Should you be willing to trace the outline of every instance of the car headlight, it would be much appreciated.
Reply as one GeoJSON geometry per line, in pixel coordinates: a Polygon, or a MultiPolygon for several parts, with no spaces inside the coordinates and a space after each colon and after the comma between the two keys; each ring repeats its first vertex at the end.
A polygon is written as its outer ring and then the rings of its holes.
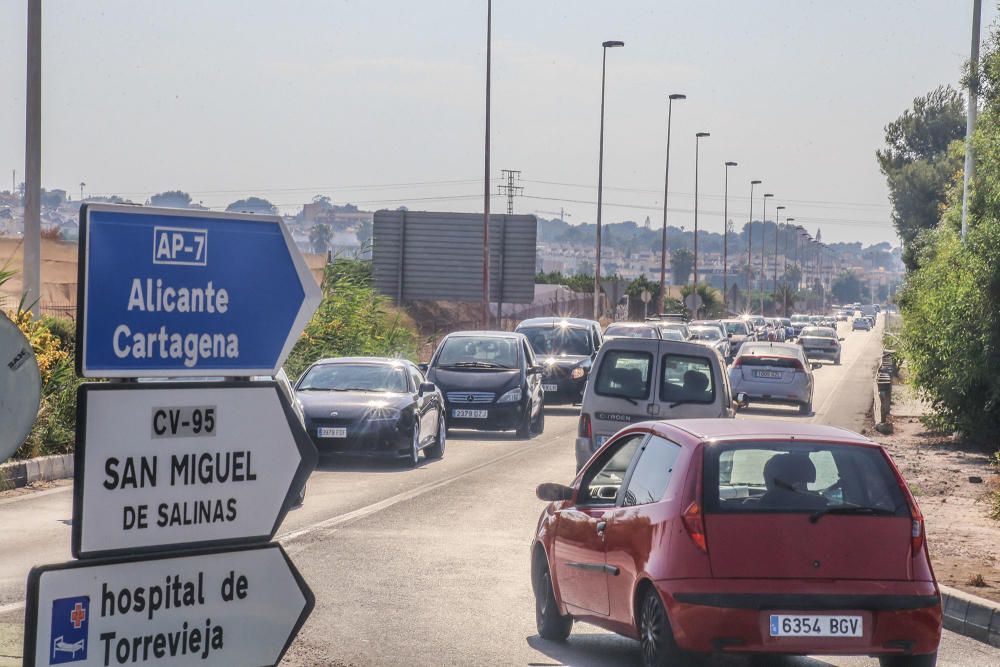
{"type": "Polygon", "coordinates": [[[522,391],[519,387],[508,391],[501,396],[497,401],[497,403],[502,403],[519,402],[522,398],[522,391]]]}
{"type": "Polygon", "coordinates": [[[572,370],[571,375],[571,379],[576,380],[585,377],[586,373],[585,369],[581,367],[577,367],[572,370]]]}

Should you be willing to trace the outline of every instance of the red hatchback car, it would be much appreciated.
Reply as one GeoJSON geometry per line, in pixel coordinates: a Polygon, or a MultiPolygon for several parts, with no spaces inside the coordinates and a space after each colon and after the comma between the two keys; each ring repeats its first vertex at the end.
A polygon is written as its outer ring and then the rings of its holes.
{"type": "Polygon", "coordinates": [[[621,431],[595,453],[570,486],[542,484],[537,496],[551,502],[542,514],[532,546],[531,566],[538,632],[545,639],[566,640],[576,619],[640,640],[646,666],[672,665],[686,656],[709,653],[866,655],[879,657],[882,666],[933,667],[942,629],[941,600],[926,546],[923,517],[897,468],[880,445],[844,429],[784,421],[700,419],[641,423],[621,431]]]}

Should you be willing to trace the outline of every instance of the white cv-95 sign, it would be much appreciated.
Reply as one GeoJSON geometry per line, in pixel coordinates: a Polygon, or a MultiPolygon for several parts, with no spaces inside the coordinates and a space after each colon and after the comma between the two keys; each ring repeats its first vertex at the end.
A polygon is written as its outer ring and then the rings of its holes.
{"type": "Polygon", "coordinates": [[[159,550],[172,545],[199,546],[249,543],[271,538],[315,464],[316,452],[300,422],[276,384],[270,381],[200,384],[87,384],[81,388],[75,475],[77,500],[74,504],[73,554],[80,557],[159,550]]]}

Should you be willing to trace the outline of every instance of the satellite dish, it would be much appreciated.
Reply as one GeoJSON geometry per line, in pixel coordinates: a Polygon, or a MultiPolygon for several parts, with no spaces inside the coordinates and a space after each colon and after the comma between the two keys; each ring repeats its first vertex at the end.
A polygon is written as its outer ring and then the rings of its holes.
{"type": "Polygon", "coordinates": [[[0,462],[5,461],[17,450],[31,431],[39,409],[41,381],[38,365],[31,345],[17,326],[4,314],[0,311],[0,462]]]}

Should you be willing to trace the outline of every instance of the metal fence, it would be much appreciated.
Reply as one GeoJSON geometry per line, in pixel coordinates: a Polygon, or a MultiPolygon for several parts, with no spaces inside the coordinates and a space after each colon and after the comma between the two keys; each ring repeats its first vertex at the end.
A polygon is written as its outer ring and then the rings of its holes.
{"type": "MultiPolygon", "coordinates": [[[[76,305],[71,303],[42,302],[40,305],[40,311],[41,315],[70,319],[75,321],[76,311],[76,305]]],[[[21,304],[20,299],[12,296],[4,295],[0,295],[0,310],[7,311],[12,311],[17,309],[21,304]]]]}

